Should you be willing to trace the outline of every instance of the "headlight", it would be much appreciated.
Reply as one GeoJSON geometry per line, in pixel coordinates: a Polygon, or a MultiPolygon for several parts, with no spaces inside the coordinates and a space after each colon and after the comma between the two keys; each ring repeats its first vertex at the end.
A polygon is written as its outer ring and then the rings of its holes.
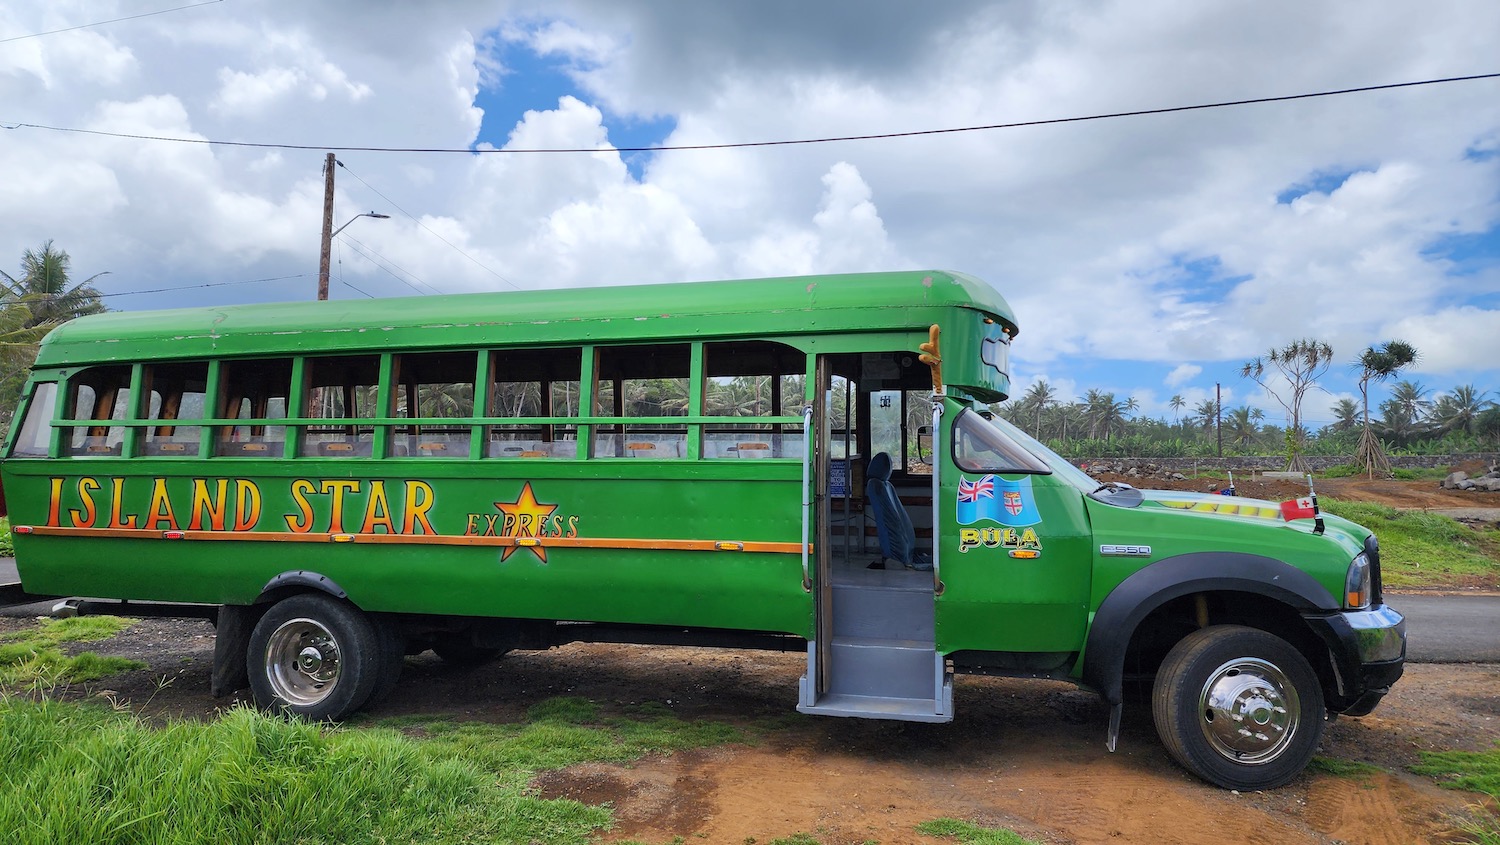
{"type": "Polygon", "coordinates": [[[1366,554],[1361,553],[1352,560],[1347,572],[1344,602],[1346,609],[1363,609],[1368,608],[1371,602],[1372,589],[1371,584],[1371,567],[1366,554]]]}

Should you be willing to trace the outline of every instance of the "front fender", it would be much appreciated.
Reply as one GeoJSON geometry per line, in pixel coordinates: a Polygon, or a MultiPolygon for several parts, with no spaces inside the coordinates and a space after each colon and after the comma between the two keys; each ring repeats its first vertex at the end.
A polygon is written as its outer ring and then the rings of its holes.
{"type": "Polygon", "coordinates": [[[1149,565],[1127,577],[1101,603],[1093,618],[1087,637],[1082,680],[1112,705],[1123,703],[1122,681],[1126,652],[1137,627],[1150,614],[1168,601],[1192,594],[1211,592],[1240,592],[1265,596],[1280,602],[1301,613],[1338,611],[1339,601],[1309,574],[1281,561],[1264,556],[1231,552],[1197,552],[1166,558],[1149,565]]]}

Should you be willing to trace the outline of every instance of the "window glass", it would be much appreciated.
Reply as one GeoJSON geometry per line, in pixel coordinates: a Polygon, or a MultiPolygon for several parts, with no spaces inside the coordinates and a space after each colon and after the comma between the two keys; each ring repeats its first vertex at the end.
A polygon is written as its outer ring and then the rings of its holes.
{"type": "Polygon", "coordinates": [[[802,425],[765,421],[771,417],[800,417],[805,400],[806,354],[794,348],[768,341],[707,342],[704,346],[704,416],[733,417],[735,422],[711,423],[703,426],[703,457],[708,458],[743,459],[782,458],[800,458],[803,453],[802,425]]]}
{"type": "Polygon", "coordinates": [[[35,385],[31,401],[15,443],[12,455],[28,457],[44,457],[48,455],[51,430],[50,422],[54,414],[57,386],[55,382],[46,382],[35,385]]]}
{"type": "Polygon", "coordinates": [[[67,418],[74,420],[92,420],[95,424],[72,427],[69,431],[67,454],[79,456],[108,456],[121,454],[124,432],[124,427],[108,425],[110,421],[126,419],[130,405],[130,366],[119,365],[87,368],[69,380],[70,395],[67,418]]]}
{"type": "Polygon", "coordinates": [[[456,421],[474,416],[474,390],[477,352],[437,352],[396,355],[393,364],[392,417],[452,420],[455,422],[427,422],[395,427],[391,443],[392,455],[430,458],[469,456],[471,425],[456,421]]]}
{"type": "Polygon", "coordinates": [[[195,456],[199,455],[201,426],[176,426],[173,421],[180,419],[199,419],[204,418],[208,365],[205,361],[149,365],[144,368],[143,390],[148,400],[145,418],[161,423],[143,429],[140,454],[156,456],[195,456]]]}
{"type": "Polygon", "coordinates": [[[269,421],[286,419],[291,382],[292,359],[278,359],[225,361],[220,367],[217,417],[245,422],[217,427],[214,438],[214,454],[222,456],[263,457],[281,457],[284,453],[287,426],[269,421]]]}
{"type": "Polygon", "coordinates": [[[999,473],[1051,473],[1050,467],[998,427],[972,411],[963,410],[955,421],[953,451],[956,464],[962,469],[972,472],[999,473]]]}
{"type": "Polygon", "coordinates": [[[575,418],[581,415],[581,373],[582,349],[575,348],[498,350],[492,353],[488,416],[518,419],[518,423],[491,425],[487,435],[487,455],[492,457],[545,458],[572,458],[577,456],[577,427],[574,423],[519,422],[526,418],[575,418]]]}
{"type": "MultiPolygon", "coordinates": [[[[595,412],[597,416],[637,418],[687,416],[689,412],[691,348],[689,344],[661,344],[603,348],[599,350],[595,392],[595,412]]],[[[677,458],[686,456],[687,426],[656,423],[632,423],[628,421],[595,426],[593,455],[597,457],[632,457],[677,458]]]]}
{"type": "Polygon", "coordinates": [[[302,455],[327,457],[370,457],[373,449],[373,422],[359,422],[375,418],[377,409],[379,357],[374,355],[310,357],[305,362],[307,389],[302,417],[323,421],[305,426],[302,436],[302,455]]]}

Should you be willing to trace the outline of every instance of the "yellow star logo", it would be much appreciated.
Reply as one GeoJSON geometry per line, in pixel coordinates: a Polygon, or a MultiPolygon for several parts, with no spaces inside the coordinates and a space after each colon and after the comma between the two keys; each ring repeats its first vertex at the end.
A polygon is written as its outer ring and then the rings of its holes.
{"type": "MultiPolygon", "coordinates": [[[[515,502],[494,502],[495,507],[505,514],[502,530],[502,536],[515,537],[541,537],[544,520],[556,510],[559,505],[538,503],[529,481],[526,481],[515,502]]],[[[540,545],[526,547],[535,553],[542,562],[546,563],[546,549],[540,545]]],[[[501,554],[503,562],[521,546],[506,546],[501,554]]]]}

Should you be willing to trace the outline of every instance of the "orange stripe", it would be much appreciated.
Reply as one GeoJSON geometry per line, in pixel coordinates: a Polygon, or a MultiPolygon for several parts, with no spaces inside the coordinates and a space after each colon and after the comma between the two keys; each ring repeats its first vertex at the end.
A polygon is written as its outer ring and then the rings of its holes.
{"type": "MultiPolygon", "coordinates": [[[[530,547],[705,551],[738,551],[764,553],[799,554],[803,550],[800,543],[726,540],[708,540],[559,537],[523,538],[492,536],[454,535],[340,534],[341,539],[347,537],[354,543],[508,547],[518,545],[517,540],[525,540],[530,547]]],[[[204,531],[179,531],[183,540],[330,543],[335,535],[322,533],[204,531]]],[[[115,529],[30,526],[33,535],[102,538],[165,539],[163,531],[143,529],[115,529]]]]}

